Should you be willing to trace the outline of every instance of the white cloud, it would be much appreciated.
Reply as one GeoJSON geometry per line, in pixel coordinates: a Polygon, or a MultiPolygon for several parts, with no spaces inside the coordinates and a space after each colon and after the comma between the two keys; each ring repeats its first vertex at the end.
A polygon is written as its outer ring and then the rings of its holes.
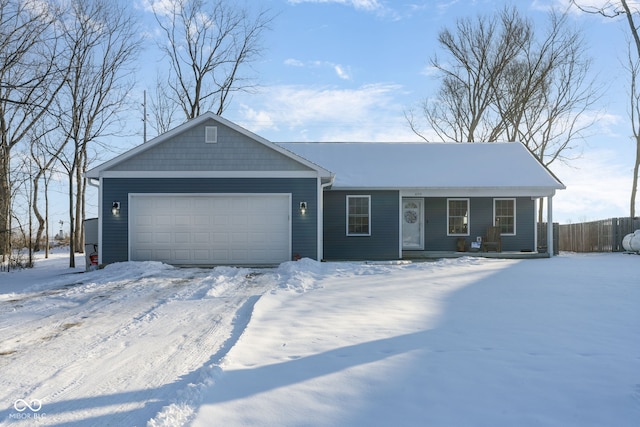
{"type": "Polygon", "coordinates": [[[351,80],[351,74],[349,66],[345,66],[328,61],[312,60],[314,61],[302,61],[297,59],[289,58],[284,61],[285,65],[294,67],[303,68],[313,68],[320,69],[325,68],[333,70],[340,79],[347,80],[351,80]]]}
{"type": "MultiPolygon", "coordinates": [[[[633,161],[623,153],[609,149],[586,151],[583,157],[571,162],[570,166],[562,164],[553,164],[551,168],[561,181],[566,185],[567,189],[558,191],[554,199],[554,221],[562,223],[596,220],[629,215],[629,206],[633,161]],[[630,160],[624,162],[625,157],[630,160]]],[[[622,149],[630,148],[632,144],[622,149]]]]}
{"type": "MultiPolygon", "coordinates": [[[[574,0],[534,0],[531,7],[532,9],[545,11],[549,10],[568,11],[576,15],[585,14],[581,9],[588,11],[604,10],[609,14],[613,15],[617,11],[622,10],[619,2],[608,0],[577,0],[574,4],[574,0]]],[[[636,0],[628,0],[627,3],[631,10],[640,10],[640,1],[636,0]]]]}
{"type": "Polygon", "coordinates": [[[378,11],[384,8],[382,4],[377,0],[289,0],[289,3],[293,4],[310,3],[332,3],[344,5],[353,7],[356,9],[370,11],[378,11]]]}
{"type": "Polygon", "coordinates": [[[338,64],[336,64],[335,66],[334,64],[334,69],[336,72],[336,73],[341,79],[348,80],[350,79],[350,75],[349,74],[345,69],[345,68],[338,64]]]}
{"type": "Polygon", "coordinates": [[[419,74],[429,77],[434,77],[438,75],[438,68],[434,67],[434,66],[430,64],[423,67],[419,74]]]}
{"type": "Polygon", "coordinates": [[[380,141],[391,142],[419,140],[410,130],[403,115],[403,106],[397,104],[394,97],[403,88],[395,84],[372,84],[353,89],[342,89],[334,87],[316,87],[285,85],[268,87],[264,92],[251,96],[251,105],[243,104],[239,112],[240,116],[236,121],[254,132],[274,141],[380,141]]]}
{"type": "Polygon", "coordinates": [[[304,67],[304,62],[301,61],[296,59],[286,59],[284,62],[284,64],[288,66],[299,67],[304,67]]]}
{"type": "Polygon", "coordinates": [[[159,15],[169,16],[173,13],[175,6],[175,0],[141,0],[140,3],[141,7],[144,11],[157,13],[159,15]]]}
{"type": "Polygon", "coordinates": [[[306,3],[325,4],[337,4],[354,8],[354,9],[376,14],[377,16],[394,20],[397,20],[401,18],[400,14],[392,8],[386,6],[380,0],[288,0],[289,3],[294,5],[306,3]]]}
{"type": "Polygon", "coordinates": [[[277,126],[274,122],[269,112],[263,110],[259,111],[244,105],[243,110],[244,118],[255,125],[254,128],[258,128],[271,129],[278,130],[277,126]]]}
{"type": "Polygon", "coordinates": [[[459,0],[449,0],[447,1],[439,2],[436,6],[436,10],[437,8],[438,12],[442,14],[445,13],[459,2],[459,0]]]}

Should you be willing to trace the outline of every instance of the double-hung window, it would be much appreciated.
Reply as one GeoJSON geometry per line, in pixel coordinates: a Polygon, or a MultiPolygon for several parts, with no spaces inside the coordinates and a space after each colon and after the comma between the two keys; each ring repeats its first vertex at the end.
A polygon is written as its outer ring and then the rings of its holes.
{"type": "Polygon", "coordinates": [[[501,234],[506,235],[516,235],[516,219],[515,215],[516,209],[516,203],[515,199],[511,198],[509,199],[494,199],[494,225],[501,228],[501,234]]]}
{"type": "Polygon", "coordinates": [[[349,195],[346,200],[347,202],[347,236],[371,236],[371,197],[367,195],[365,196],[355,196],[349,195]]]}
{"type": "Polygon", "coordinates": [[[447,211],[448,227],[447,231],[448,235],[456,235],[465,236],[469,235],[469,199],[447,199],[447,211]]]}

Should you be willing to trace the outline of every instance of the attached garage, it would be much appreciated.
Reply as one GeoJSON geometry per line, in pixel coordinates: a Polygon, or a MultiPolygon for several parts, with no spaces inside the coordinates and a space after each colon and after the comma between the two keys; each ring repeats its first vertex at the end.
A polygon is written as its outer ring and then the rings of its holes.
{"type": "Polygon", "coordinates": [[[99,190],[99,264],[109,264],[117,262],[154,260],[180,266],[253,265],[273,265],[300,258],[322,259],[322,187],[330,184],[334,176],[331,172],[221,117],[209,112],[197,117],[86,172],[90,184],[99,190]]]}
{"type": "Polygon", "coordinates": [[[257,264],[276,264],[290,259],[291,249],[291,194],[137,194],[129,194],[129,259],[133,261],[152,260],[178,265],[257,264]]]}

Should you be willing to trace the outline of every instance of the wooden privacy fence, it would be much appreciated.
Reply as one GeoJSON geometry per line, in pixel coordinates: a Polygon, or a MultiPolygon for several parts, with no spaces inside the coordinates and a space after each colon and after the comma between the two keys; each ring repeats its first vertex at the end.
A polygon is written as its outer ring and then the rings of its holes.
{"type": "Polygon", "coordinates": [[[632,233],[637,229],[640,229],[640,218],[623,217],[573,224],[562,224],[559,228],[559,246],[560,251],[582,252],[620,252],[625,250],[622,247],[622,241],[625,235],[632,233]]]}

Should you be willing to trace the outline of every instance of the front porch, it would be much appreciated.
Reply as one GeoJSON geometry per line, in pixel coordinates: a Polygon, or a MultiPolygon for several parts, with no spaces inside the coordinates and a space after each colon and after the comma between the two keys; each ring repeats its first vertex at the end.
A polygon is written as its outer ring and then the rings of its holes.
{"type": "Polygon", "coordinates": [[[411,250],[411,251],[402,251],[402,259],[407,260],[429,260],[447,258],[474,257],[505,259],[528,259],[549,258],[549,253],[545,252],[530,252],[514,251],[492,252],[473,252],[469,251],[465,252],[449,251],[419,251],[411,250]]]}

